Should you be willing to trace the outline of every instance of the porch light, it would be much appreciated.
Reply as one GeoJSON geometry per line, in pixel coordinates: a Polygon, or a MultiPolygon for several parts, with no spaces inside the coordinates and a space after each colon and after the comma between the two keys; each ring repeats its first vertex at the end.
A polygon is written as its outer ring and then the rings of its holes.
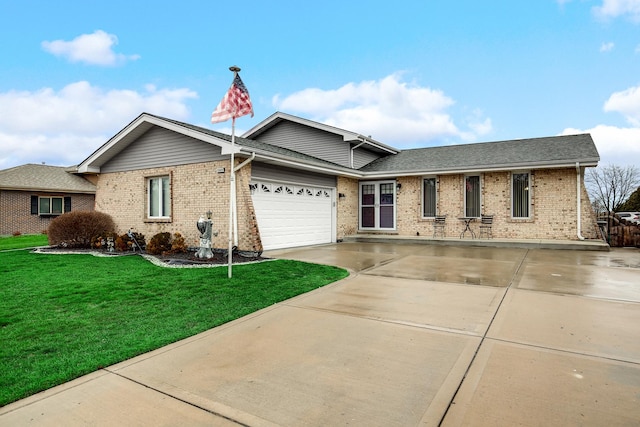
{"type": "Polygon", "coordinates": [[[397,183],[396,188],[397,191],[400,191],[402,186],[402,184],[401,183],[397,183]]]}

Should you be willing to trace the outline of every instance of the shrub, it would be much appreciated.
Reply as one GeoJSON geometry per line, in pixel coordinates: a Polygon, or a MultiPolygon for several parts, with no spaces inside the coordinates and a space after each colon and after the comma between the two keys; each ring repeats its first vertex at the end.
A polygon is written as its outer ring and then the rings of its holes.
{"type": "Polygon", "coordinates": [[[174,233],[173,238],[171,242],[171,253],[183,253],[187,252],[188,248],[185,241],[184,237],[179,233],[174,233]]]}
{"type": "Polygon", "coordinates": [[[90,248],[92,238],[99,235],[115,231],[115,224],[111,216],[105,213],[96,211],[72,211],[59,216],[50,222],[47,232],[49,244],[55,246],[62,246],[76,248],[90,248]]]}
{"type": "Polygon", "coordinates": [[[144,249],[146,244],[145,240],[145,236],[141,233],[133,232],[132,234],[138,244],[140,248],[135,247],[135,243],[129,234],[127,233],[116,237],[115,242],[115,246],[116,250],[121,251],[127,251],[139,249],[141,248],[144,249]]]}
{"type": "Polygon", "coordinates": [[[147,253],[155,255],[163,255],[187,252],[188,248],[184,238],[180,233],[174,233],[172,237],[169,232],[162,232],[153,236],[146,248],[147,253]]]}
{"type": "Polygon", "coordinates": [[[148,244],[146,249],[149,254],[158,255],[171,251],[171,234],[168,232],[162,232],[153,236],[150,240],[148,244]]]}
{"type": "Polygon", "coordinates": [[[16,231],[11,234],[15,237],[22,235],[23,234],[19,231],[16,231]]]}

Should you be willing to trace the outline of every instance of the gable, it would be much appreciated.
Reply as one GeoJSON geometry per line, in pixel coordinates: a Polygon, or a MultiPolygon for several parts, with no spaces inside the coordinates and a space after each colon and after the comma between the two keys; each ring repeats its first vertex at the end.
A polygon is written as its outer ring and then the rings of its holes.
{"type": "Polygon", "coordinates": [[[254,138],[255,140],[302,153],[311,156],[335,163],[342,166],[349,167],[349,145],[338,135],[327,132],[289,121],[281,121],[254,138]]]}
{"type": "Polygon", "coordinates": [[[157,126],[153,126],[100,168],[102,173],[115,172],[171,166],[218,160],[222,158],[221,147],[157,126]]]}

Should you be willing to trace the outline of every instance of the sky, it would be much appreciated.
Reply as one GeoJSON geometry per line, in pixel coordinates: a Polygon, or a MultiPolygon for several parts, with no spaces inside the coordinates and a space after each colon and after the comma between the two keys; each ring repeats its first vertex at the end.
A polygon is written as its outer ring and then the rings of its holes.
{"type": "Polygon", "coordinates": [[[600,164],[640,166],[640,0],[489,0],[341,1],[304,2],[289,0],[228,2],[200,0],[137,2],[128,1],[0,0],[0,170],[31,162],[63,166],[77,165],[144,111],[230,134],[231,122],[211,124],[209,117],[233,81],[230,66],[237,65],[251,97],[255,115],[236,119],[236,135],[240,135],[279,110],[362,134],[399,149],[584,133],[591,133],[601,156],[600,164]]]}

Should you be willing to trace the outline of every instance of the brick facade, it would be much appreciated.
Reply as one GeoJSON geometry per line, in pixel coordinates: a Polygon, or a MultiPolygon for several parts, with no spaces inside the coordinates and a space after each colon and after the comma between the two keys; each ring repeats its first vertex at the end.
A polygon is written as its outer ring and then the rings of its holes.
{"type": "MultiPolygon", "coordinates": [[[[505,171],[481,173],[481,212],[488,215],[494,215],[493,237],[505,239],[530,239],[577,240],[576,199],[576,169],[541,169],[530,171],[531,205],[529,219],[515,219],[511,217],[511,172],[505,171]]],[[[433,220],[422,216],[422,177],[398,177],[396,182],[402,185],[397,194],[396,213],[397,229],[391,233],[403,236],[433,236],[433,220]]],[[[437,176],[437,205],[438,215],[447,214],[445,237],[458,237],[464,225],[456,218],[464,215],[464,174],[454,174],[437,176]]],[[[358,179],[338,178],[338,192],[345,194],[345,198],[338,201],[338,239],[354,234],[358,229],[358,179]]],[[[588,239],[595,239],[599,238],[596,220],[585,186],[581,184],[581,212],[582,236],[588,239]]],[[[477,232],[478,225],[472,223],[472,229],[477,232]]],[[[580,180],[584,180],[584,170],[582,170],[580,180]]]]}
{"type": "Polygon", "coordinates": [[[31,214],[31,196],[54,197],[71,197],[71,211],[90,211],[94,209],[94,194],[75,194],[61,193],[31,192],[12,190],[0,190],[0,235],[12,235],[16,233],[25,234],[39,234],[46,231],[50,223],[56,216],[42,216],[35,214],[31,214]]]}
{"type": "MultiPolygon", "coordinates": [[[[154,235],[161,232],[179,233],[183,235],[188,246],[198,246],[200,234],[195,226],[199,218],[208,211],[212,211],[213,231],[219,234],[212,239],[212,246],[216,248],[228,248],[230,178],[229,161],[216,161],[176,166],[101,174],[97,180],[96,210],[110,214],[116,223],[119,233],[124,233],[130,228],[137,232],[144,234],[147,241],[154,235]],[[147,178],[170,175],[172,202],[170,219],[148,219],[147,214],[147,178]],[[223,168],[224,174],[216,171],[223,168]]],[[[238,230],[238,246],[239,250],[261,251],[262,247],[249,187],[251,168],[250,163],[236,173],[238,230]]]]}
{"type": "MultiPolygon", "coordinates": [[[[120,234],[131,228],[145,235],[147,239],[160,232],[182,233],[189,246],[198,246],[200,237],[195,224],[200,215],[212,210],[213,230],[218,232],[212,243],[217,248],[228,247],[229,183],[229,161],[220,161],[115,173],[101,174],[97,182],[96,209],[113,215],[120,234]],[[147,218],[147,197],[146,182],[149,177],[170,175],[172,197],[171,218],[167,220],[151,220],[147,218]],[[217,173],[218,168],[225,168],[225,173],[217,173]]],[[[530,171],[531,204],[530,219],[511,219],[511,171],[480,173],[481,191],[481,212],[494,215],[493,237],[505,239],[530,239],[577,240],[576,205],[576,173],[574,169],[543,169],[530,171]]],[[[397,230],[391,232],[401,236],[432,236],[433,219],[422,218],[422,177],[413,177],[399,177],[396,182],[402,185],[397,195],[397,230]]],[[[239,250],[262,250],[257,222],[249,188],[251,165],[247,165],[236,174],[239,250]]],[[[462,215],[464,202],[463,189],[464,174],[437,176],[438,213],[447,215],[445,236],[458,237],[463,225],[458,219],[462,215]]],[[[337,177],[337,240],[357,233],[359,224],[359,179],[337,177]]],[[[596,222],[586,191],[582,185],[582,234],[585,238],[598,239],[596,222]]],[[[477,231],[477,224],[472,224],[472,228],[477,231]]]]}

